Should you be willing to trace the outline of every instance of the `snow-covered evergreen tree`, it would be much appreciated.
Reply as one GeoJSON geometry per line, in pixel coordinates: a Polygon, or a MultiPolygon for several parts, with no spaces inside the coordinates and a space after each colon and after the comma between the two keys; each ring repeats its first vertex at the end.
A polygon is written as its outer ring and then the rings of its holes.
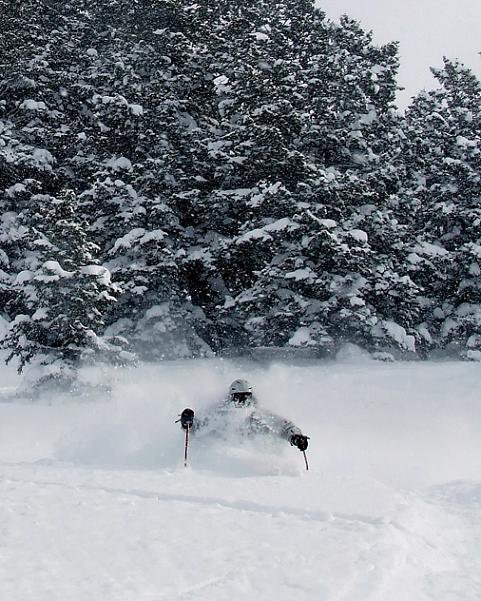
{"type": "Polygon", "coordinates": [[[481,192],[481,84],[471,72],[458,63],[445,59],[444,68],[433,71],[441,87],[430,92],[424,92],[417,96],[407,114],[409,143],[407,149],[411,185],[406,195],[406,202],[415,216],[416,239],[409,257],[413,277],[425,291],[424,304],[429,310],[426,318],[430,336],[443,346],[458,350],[467,357],[479,356],[481,345],[481,282],[480,278],[481,192]]]}
{"type": "Polygon", "coordinates": [[[195,332],[195,324],[202,319],[202,312],[192,305],[181,270],[172,268],[172,258],[182,247],[181,227],[167,203],[181,176],[187,145],[181,142],[191,127],[188,69],[191,44],[182,33],[183,21],[182,10],[168,2],[94,2],[87,0],[63,3],[53,10],[49,3],[31,0],[12,12],[10,26],[11,33],[25,24],[27,29],[17,48],[11,47],[11,60],[16,62],[7,83],[12,94],[5,106],[23,140],[32,144],[42,138],[46,143],[45,156],[51,159],[51,175],[42,180],[39,191],[49,194],[64,183],[80,193],[82,211],[88,212],[92,234],[99,245],[101,261],[108,261],[114,277],[123,283],[122,300],[107,319],[115,330],[138,340],[151,355],[164,355],[173,350],[172,340],[160,350],[159,340],[149,339],[149,333],[161,331],[167,323],[169,332],[179,331],[179,347],[208,351],[195,332]],[[143,239],[158,240],[161,231],[169,248],[165,251],[147,250],[143,244],[131,249],[130,261],[126,259],[122,242],[134,231],[144,230],[146,237],[132,235],[133,245],[143,239]],[[36,47],[34,36],[40,26],[43,32],[36,47]],[[162,313],[151,310],[161,304],[164,308],[162,313]],[[17,86],[18,81],[28,81],[30,86],[17,86]]]}
{"type": "Polygon", "coordinates": [[[89,241],[84,221],[78,214],[75,194],[71,191],[66,191],[57,196],[33,195],[31,209],[23,214],[22,219],[29,231],[28,238],[33,255],[31,269],[19,272],[15,284],[17,291],[22,297],[26,312],[16,315],[1,346],[9,349],[8,361],[17,356],[19,363],[19,371],[34,360],[44,366],[54,366],[43,377],[57,379],[71,379],[79,362],[95,358],[128,358],[128,354],[123,352],[124,340],[109,341],[102,337],[105,315],[110,304],[116,301],[118,287],[111,282],[109,270],[99,264],[95,256],[98,250],[97,246],[89,241]]]}
{"type": "Polygon", "coordinates": [[[127,336],[143,356],[148,358],[210,353],[210,349],[196,334],[197,322],[202,313],[192,303],[178,257],[182,255],[183,230],[171,201],[185,170],[184,157],[188,152],[185,140],[193,120],[190,111],[188,68],[190,43],[182,33],[182,16],[169,3],[139,3],[133,11],[142,16],[143,29],[138,31],[138,19],[130,30],[124,23],[115,43],[111,47],[105,46],[94,55],[96,77],[91,79],[97,93],[93,99],[92,112],[105,128],[105,139],[102,149],[103,158],[82,196],[82,205],[93,217],[92,232],[100,244],[102,254],[116,280],[122,285],[122,297],[109,317],[110,330],[127,336]],[[103,81],[101,74],[107,69],[115,74],[112,80],[103,81]],[[122,139],[116,134],[118,128],[122,133],[122,139]],[[168,24],[171,29],[159,27],[168,24]]]}
{"type": "Polygon", "coordinates": [[[412,287],[409,279],[399,274],[400,264],[387,258],[396,225],[390,204],[399,182],[395,151],[400,126],[393,107],[397,58],[395,45],[377,48],[355,22],[344,19],[339,27],[330,23],[309,2],[232,5],[227,2],[222,12],[210,5],[210,34],[216,54],[206,59],[205,78],[211,82],[209,96],[212,107],[210,136],[204,136],[200,180],[210,184],[183,195],[188,213],[209,228],[197,243],[203,250],[205,280],[201,283],[207,304],[217,301],[211,311],[221,311],[220,337],[225,343],[262,344],[308,344],[331,348],[335,339],[352,339],[375,348],[385,336],[394,345],[412,351],[412,342],[408,334],[391,336],[402,314],[393,314],[394,294],[390,307],[382,293],[372,293],[382,276],[397,280],[397,298],[403,298],[403,286],[412,287]],[[337,228],[334,236],[325,223],[337,228]],[[230,341],[229,329],[238,335],[230,341]],[[211,268],[213,255],[217,278],[211,268]],[[312,325],[312,338],[306,335],[312,325]]]}

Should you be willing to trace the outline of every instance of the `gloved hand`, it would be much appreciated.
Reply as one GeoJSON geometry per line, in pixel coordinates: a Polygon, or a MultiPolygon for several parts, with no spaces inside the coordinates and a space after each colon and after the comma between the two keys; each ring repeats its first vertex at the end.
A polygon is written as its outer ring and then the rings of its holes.
{"type": "Polygon", "coordinates": [[[182,412],[180,416],[181,427],[184,429],[192,428],[194,419],[194,412],[191,408],[187,408],[182,411],[182,412]]]}
{"type": "Polygon", "coordinates": [[[308,445],[308,437],[304,435],[300,434],[295,434],[291,436],[290,440],[290,444],[299,448],[300,451],[304,451],[307,449],[308,445]]]}

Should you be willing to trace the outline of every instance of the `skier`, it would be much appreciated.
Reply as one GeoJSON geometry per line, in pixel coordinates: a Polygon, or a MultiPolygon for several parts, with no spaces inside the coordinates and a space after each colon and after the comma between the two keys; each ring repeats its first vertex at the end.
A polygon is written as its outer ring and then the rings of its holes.
{"type": "Polygon", "coordinates": [[[305,451],[308,446],[308,437],[303,434],[300,429],[290,421],[270,412],[258,408],[258,402],[252,391],[252,386],[245,379],[236,379],[230,386],[228,395],[221,403],[215,406],[201,417],[197,417],[192,409],[188,408],[184,409],[180,416],[181,428],[195,432],[202,430],[210,433],[228,430],[233,430],[245,434],[269,434],[287,440],[292,446],[296,446],[301,451],[305,451]]]}

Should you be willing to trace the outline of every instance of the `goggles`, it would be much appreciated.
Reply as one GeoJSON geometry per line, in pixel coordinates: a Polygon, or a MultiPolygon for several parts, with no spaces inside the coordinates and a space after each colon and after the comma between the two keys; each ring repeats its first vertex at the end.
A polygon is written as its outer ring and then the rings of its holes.
{"type": "Polygon", "coordinates": [[[252,392],[235,392],[231,394],[231,399],[237,404],[243,405],[244,404],[248,403],[252,398],[252,392]]]}

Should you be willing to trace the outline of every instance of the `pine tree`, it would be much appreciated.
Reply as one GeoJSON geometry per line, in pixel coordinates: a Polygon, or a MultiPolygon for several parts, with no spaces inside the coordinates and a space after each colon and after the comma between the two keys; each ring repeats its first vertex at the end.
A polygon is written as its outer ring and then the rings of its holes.
{"type": "Polygon", "coordinates": [[[211,5],[210,31],[216,53],[203,71],[210,84],[211,136],[204,136],[200,178],[206,187],[184,193],[186,211],[195,221],[211,226],[196,243],[205,249],[204,278],[199,284],[207,304],[217,301],[210,312],[221,312],[219,339],[232,344],[288,344],[290,340],[332,349],[334,339],[351,339],[376,349],[384,336],[405,350],[412,350],[412,343],[406,332],[404,338],[389,336],[395,329],[391,322],[406,317],[402,311],[394,315],[395,296],[403,297],[403,287],[414,289],[408,278],[398,274],[400,263],[388,260],[390,240],[397,224],[392,214],[392,196],[397,190],[399,178],[393,147],[400,133],[393,103],[396,87],[397,54],[395,44],[377,49],[355,22],[344,19],[339,27],[329,23],[310,3],[279,4],[227,5],[219,16],[211,5]],[[383,276],[397,282],[390,306],[376,286],[383,276]],[[218,277],[212,277],[212,256],[218,277]],[[335,234],[324,223],[334,223],[335,234]]]}
{"type": "Polygon", "coordinates": [[[168,3],[139,3],[133,12],[143,15],[143,29],[139,33],[136,26],[130,29],[123,24],[116,44],[95,56],[97,75],[110,69],[115,70],[115,80],[102,84],[101,78],[93,83],[98,91],[92,111],[106,129],[104,148],[105,155],[81,198],[83,209],[93,214],[92,232],[100,244],[102,254],[116,280],[122,285],[122,297],[109,316],[110,330],[128,337],[141,354],[147,358],[210,353],[209,348],[200,339],[196,331],[200,311],[193,305],[185,281],[185,275],[176,263],[183,250],[183,230],[171,201],[183,177],[187,138],[191,122],[188,73],[186,67],[189,61],[190,43],[182,33],[183,19],[181,12],[168,3]],[[115,133],[120,128],[124,137],[121,145],[115,133]],[[114,98],[111,91],[112,84],[118,90],[114,98]],[[134,99],[131,105],[125,98],[134,99]]]}
{"type": "Polygon", "coordinates": [[[102,338],[105,314],[110,304],[116,301],[119,288],[111,282],[109,271],[98,263],[95,257],[98,247],[88,240],[85,224],[78,215],[76,195],[71,191],[66,191],[56,197],[40,195],[31,197],[34,203],[28,214],[24,213],[22,218],[29,231],[29,240],[32,251],[36,253],[35,265],[17,275],[16,284],[18,293],[23,296],[26,312],[16,316],[2,345],[10,350],[7,362],[17,356],[20,373],[28,362],[35,360],[43,366],[54,366],[44,377],[56,379],[70,379],[79,363],[92,357],[128,358],[122,351],[122,340],[116,345],[102,338]]]}
{"type": "MultiPolygon", "coordinates": [[[[152,340],[147,344],[148,333],[168,322],[170,330],[183,332],[181,346],[189,340],[197,350],[204,347],[194,329],[202,313],[192,305],[181,271],[172,268],[172,257],[182,250],[182,229],[169,206],[169,199],[181,179],[187,146],[184,142],[193,119],[189,112],[196,105],[190,101],[187,71],[191,44],[182,33],[186,18],[180,7],[168,2],[94,2],[90,0],[63,3],[55,7],[41,0],[30,0],[10,10],[6,32],[17,41],[8,47],[8,58],[13,67],[4,81],[7,91],[6,112],[14,122],[20,140],[27,144],[47,143],[43,156],[50,160],[50,168],[34,193],[54,194],[57,189],[67,186],[79,193],[81,210],[89,215],[91,234],[99,245],[101,261],[108,261],[114,277],[124,283],[122,300],[107,318],[111,326],[124,334],[128,332],[147,349],[157,349],[152,340]],[[132,263],[127,260],[121,241],[140,228],[146,235],[132,238],[134,244],[143,239],[151,240],[150,244],[131,248],[132,263]],[[171,290],[176,308],[155,320],[145,318],[162,302],[167,308],[171,290]],[[153,239],[161,231],[167,243],[167,252],[157,252],[153,239]],[[23,37],[14,37],[24,27],[23,37]],[[124,332],[119,323],[129,324],[124,332]]],[[[156,352],[165,355],[165,348],[156,352]]]]}
{"type": "Polygon", "coordinates": [[[468,357],[479,356],[481,328],[479,309],[481,298],[480,263],[479,253],[481,214],[480,198],[481,194],[481,84],[471,72],[458,63],[445,59],[444,69],[433,70],[441,89],[421,93],[414,101],[407,114],[410,156],[408,154],[411,185],[406,195],[406,201],[413,210],[418,241],[412,246],[411,260],[413,277],[425,290],[425,304],[429,309],[427,321],[431,337],[436,339],[441,346],[451,348],[468,357]]]}

